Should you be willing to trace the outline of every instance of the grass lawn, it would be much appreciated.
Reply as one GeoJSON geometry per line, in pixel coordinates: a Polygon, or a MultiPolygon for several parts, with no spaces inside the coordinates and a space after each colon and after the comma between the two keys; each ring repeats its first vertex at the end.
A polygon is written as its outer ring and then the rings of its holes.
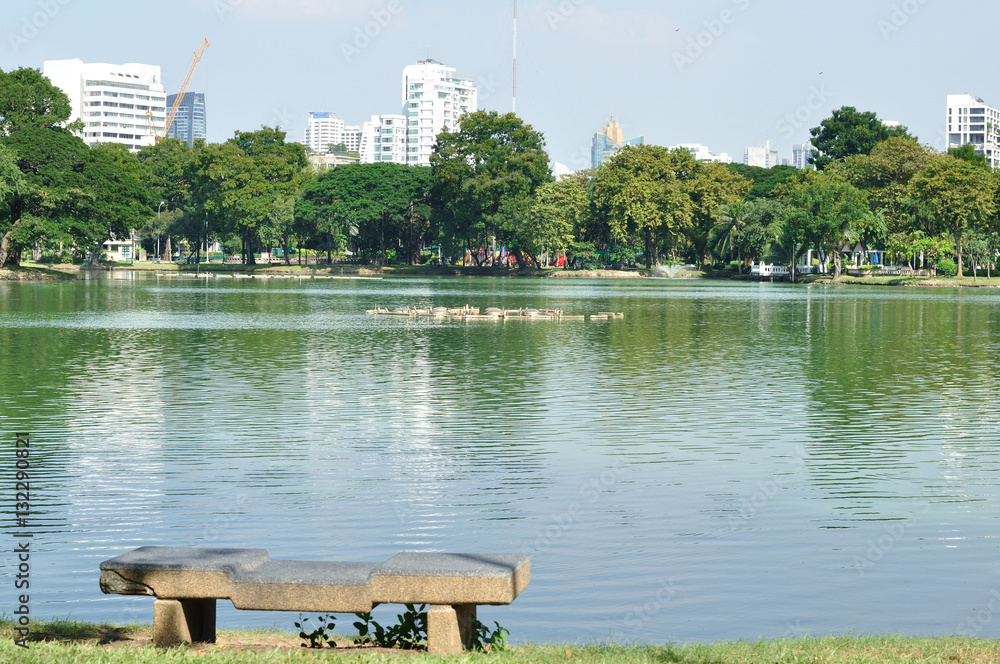
{"type": "Polygon", "coordinates": [[[519,645],[497,653],[468,653],[453,657],[434,657],[422,652],[353,647],[349,638],[338,639],[338,649],[311,650],[301,647],[302,640],[293,634],[269,631],[219,631],[217,644],[158,649],[150,645],[151,626],[113,626],[64,621],[32,624],[33,639],[27,649],[15,646],[12,622],[0,622],[0,661],[32,663],[62,662],[82,664],[165,662],[201,662],[224,663],[335,662],[368,663],[409,661],[430,662],[506,662],[514,664],[591,662],[595,663],[758,664],[826,663],[843,664],[963,664],[1000,662],[1000,641],[956,637],[930,638],[891,636],[852,637],[848,636],[676,646],[636,645],[632,646],[580,645],[519,645]]]}
{"type": "Polygon", "coordinates": [[[41,266],[33,266],[23,265],[16,267],[0,268],[0,281],[44,281],[67,280],[75,279],[75,275],[67,274],[41,266]]]}
{"type": "Polygon", "coordinates": [[[995,276],[988,279],[985,274],[977,277],[967,276],[962,278],[934,277],[893,277],[889,276],[855,277],[843,276],[839,283],[855,285],[892,285],[938,287],[971,287],[994,288],[1000,287],[1000,277],[995,276]]]}

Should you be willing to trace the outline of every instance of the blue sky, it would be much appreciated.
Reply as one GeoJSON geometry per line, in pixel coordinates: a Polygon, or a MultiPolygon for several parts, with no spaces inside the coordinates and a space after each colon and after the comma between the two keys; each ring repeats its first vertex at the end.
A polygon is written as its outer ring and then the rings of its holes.
{"type": "MultiPolygon", "coordinates": [[[[551,158],[572,167],[587,166],[592,136],[614,113],[629,137],[645,133],[647,142],[664,145],[695,141],[742,161],[743,147],[770,139],[783,157],[834,109],[849,104],[905,124],[926,144],[941,149],[946,94],[968,92],[1000,107],[1000,79],[994,71],[987,30],[1000,19],[1000,5],[962,0],[717,0],[694,2],[638,0],[519,0],[518,114],[545,135],[551,158]]],[[[45,59],[79,58],[92,62],[160,64],[168,92],[177,90],[203,37],[211,42],[189,89],[207,93],[210,141],[224,141],[236,130],[279,124],[298,141],[310,111],[332,111],[352,125],[373,115],[401,110],[401,68],[429,55],[479,80],[482,109],[511,110],[512,0],[174,0],[158,3],[120,0],[4,0],[0,8],[0,68],[40,67],[45,59]]]]}

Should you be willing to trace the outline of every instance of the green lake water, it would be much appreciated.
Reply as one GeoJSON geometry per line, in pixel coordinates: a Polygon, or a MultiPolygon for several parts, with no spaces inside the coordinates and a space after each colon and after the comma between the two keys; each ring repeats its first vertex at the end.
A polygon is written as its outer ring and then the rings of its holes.
{"type": "MultiPolygon", "coordinates": [[[[32,616],[150,623],[153,600],[100,594],[99,562],[141,545],[266,548],[273,558],[378,561],[404,550],[529,553],[533,582],[513,606],[481,608],[480,619],[509,627],[514,641],[700,641],[833,632],[1000,635],[1000,371],[1000,291],[840,287],[676,281],[465,279],[281,280],[116,275],[66,283],[0,283],[0,476],[3,481],[0,611],[14,609],[14,432],[31,432],[32,616]],[[621,311],[625,319],[605,321],[471,321],[371,317],[367,308],[463,306],[556,308],[574,314],[621,311]]],[[[297,614],[241,612],[220,601],[220,626],[275,625],[288,630],[297,614]]]]}

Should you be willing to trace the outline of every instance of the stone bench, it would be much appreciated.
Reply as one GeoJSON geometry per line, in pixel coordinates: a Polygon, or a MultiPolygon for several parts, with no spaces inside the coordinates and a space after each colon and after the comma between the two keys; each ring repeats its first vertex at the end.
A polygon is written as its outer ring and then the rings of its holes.
{"type": "Polygon", "coordinates": [[[105,594],[154,595],[154,644],[164,648],[182,642],[215,642],[216,599],[229,599],[237,609],[331,613],[364,613],[381,604],[428,604],[427,622],[428,651],[440,654],[455,654],[470,646],[478,605],[506,605],[512,603],[530,582],[530,562],[528,556],[512,554],[460,554],[403,552],[382,563],[272,560],[263,549],[221,549],[166,547],[142,547],[101,563],[100,587],[105,594]]]}

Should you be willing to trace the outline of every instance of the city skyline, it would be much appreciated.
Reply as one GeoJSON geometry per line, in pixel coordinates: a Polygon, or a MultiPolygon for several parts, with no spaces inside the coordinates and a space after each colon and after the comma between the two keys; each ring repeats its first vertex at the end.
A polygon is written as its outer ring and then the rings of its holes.
{"type": "MultiPolygon", "coordinates": [[[[545,135],[550,158],[574,168],[589,166],[592,137],[613,112],[628,136],[644,134],[652,144],[703,143],[722,153],[742,154],[746,146],[770,141],[784,158],[834,109],[851,105],[905,125],[925,144],[944,150],[945,99],[948,94],[968,93],[1000,106],[1000,92],[983,64],[974,60],[961,68],[949,67],[940,55],[960,44],[964,0],[943,6],[921,0],[891,2],[847,0],[834,13],[790,1],[723,0],[695,5],[638,0],[623,6],[604,1],[522,2],[519,9],[518,115],[545,135]]],[[[6,31],[0,44],[0,68],[41,67],[44,60],[79,58],[85,62],[144,63],[161,66],[166,92],[176,93],[202,37],[212,41],[189,88],[204,92],[213,100],[209,141],[225,141],[236,131],[277,124],[300,142],[311,110],[331,110],[351,125],[398,107],[400,68],[429,57],[476,77],[480,109],[511,111],[512,1],[471,6],[447,0],[429,7],[403,0],[345,2],[310,0],[183,0],[168,14],[117,0],[104,1],[99,12],[69,0],[12,0],[0,9],[6,31]]],[[[1000,8],[977,8],[984,19],[1000,15],[1000,8]]]]}

